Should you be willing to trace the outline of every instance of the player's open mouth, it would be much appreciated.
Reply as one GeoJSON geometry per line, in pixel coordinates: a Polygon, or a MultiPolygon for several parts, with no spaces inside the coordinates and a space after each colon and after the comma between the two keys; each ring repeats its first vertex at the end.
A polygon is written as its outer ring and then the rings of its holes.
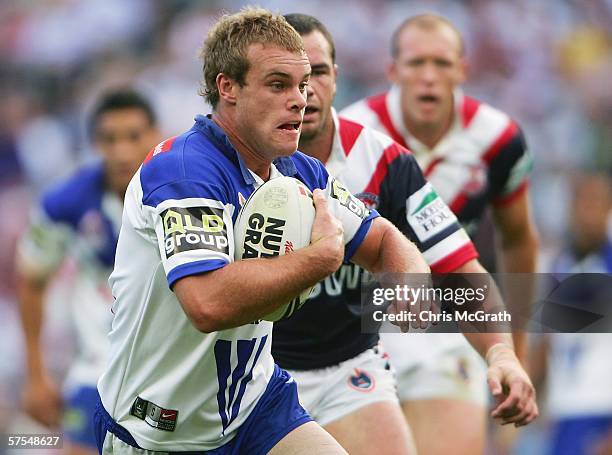
{"type": "Polygon", "coordinates": [[[281,124],[278,128],[284,130],[292,131],[296,131],[300,129],[301,123],[300,121],[296,121],[292,122],[289,122],[281,124]]]}
{"type": "Polygon", "coordinates": [[[440,99],[436,96],[432,95],[422,95],[418,97],[418,101],[422,103],[437,103],[439,100],[440,99]]]}

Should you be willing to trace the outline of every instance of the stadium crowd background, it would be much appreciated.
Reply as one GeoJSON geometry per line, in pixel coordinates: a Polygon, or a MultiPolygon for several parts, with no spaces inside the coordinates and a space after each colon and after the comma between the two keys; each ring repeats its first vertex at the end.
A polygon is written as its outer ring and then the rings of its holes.
{"type": "MultiPolygon", "coordinates": [[[[9,410],[17,408],[23,359],[15,298],[13,263],[15,243],[27,221],[28,210],[41,191],[85,161],[96,158],[88,143],[85,119],[94,98],[106,88],[132,84],[152,100],[165,136],[177,134],[190,127],[195,114],[209,111],[197,91],[201,70],[196,54],[209,27],[222,10],[235,11],[246,2],[238,0],[213,1],[165,0],[66,0],[12,1],[0,3],[0,276],[0,332],[5,340],[0,344],[0,430],[7,421],[9,410]]],[[[456,24],[465,38],[470,75],[464,91],[510,113],[523,128],[536,162],[531,181],[534,211],[541,237],[542,271],[546,271],[547,258],[554,257],[567,240],[572,175],[579,169],[612,172],[612,0],[443,0],[439,1],[317,0],[306,2],[271,0],[257,4],[281,12],[301,12],[315,15],[327,26],[335,39],[340,70],[336,108],[385,89],[388,85],[385,74],[391,32],[405,17],[427,11],[440,13],[456,24]]],[[[51,320],[47,346],[51,366],[59,375],[71,352],[63,347],[70,337],[61,330],[62,310],[59,304],[51,320]]]]}

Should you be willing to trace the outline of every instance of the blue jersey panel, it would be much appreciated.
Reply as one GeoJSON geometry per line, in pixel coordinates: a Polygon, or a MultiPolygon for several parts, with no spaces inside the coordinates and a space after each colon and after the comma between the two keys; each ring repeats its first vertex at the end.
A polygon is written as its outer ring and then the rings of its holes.
{"type": "Polygon", "coordinates": [[[77,233],[82,233],[86,239],[92,237],[92,226],[95,226],[96,241],[91,243],[96,255],[103,265],[109,267],[113,266],[118,234],[114,230],[113,224],[106,214],[102,211],[102,200],[105,192],[104,171],[102,162],[92,166],[80,169],[69,179],[45,193],[42,198],[41,207],[47,217],[54,222],[66,224],[77,233]]]}

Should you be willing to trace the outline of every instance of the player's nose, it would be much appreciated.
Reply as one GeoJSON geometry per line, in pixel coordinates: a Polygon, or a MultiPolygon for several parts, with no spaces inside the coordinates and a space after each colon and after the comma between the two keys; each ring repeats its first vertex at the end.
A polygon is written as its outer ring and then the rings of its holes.
{"type": "Polygon", "coordinates": [[[290,110],[301,110],[305,108],[307,104],[307,91],[302,91],[298,86],[296,89],[292,90],[290,99],[289,100],[290,110]]]}

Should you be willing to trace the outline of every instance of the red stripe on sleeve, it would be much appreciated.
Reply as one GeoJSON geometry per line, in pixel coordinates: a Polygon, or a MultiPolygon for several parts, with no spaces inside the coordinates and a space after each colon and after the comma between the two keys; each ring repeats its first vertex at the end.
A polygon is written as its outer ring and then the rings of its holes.
{"type": "Polygon", "coordinates": [[[493,205],[500,207],[509,205],[525,193],[528,188],[529,184],[527,178],[511,193],[507,195],[502,196],[498,198],[493,201],[493,205]]]}
{"type": "Polygon", "coordinates": [[[339,133],[343,150],[346,156],[349,155],[356,141],[360,134],[363,129],[362,125],[344,118],[339,117],[339,133]]]}
{"type": "Polygon", "coordinates": [[[468,96],[463,96],[463,103],[461,111],[462,111],[462,122],[463,128],[467,128],[471,122],[475,115],[480,105],[480,102],[468,96]]]}
{"type": "Polygon", "coordinates": [[[469,261],[478,258],[478,253],[471,241],[463,246],[431,265],[430,268],[433,273],[449,273],[454,271],[469,261]]]}
{"type": "Polygon", "coordinates": [[[518,125],[514,122],[510,122],[510,123],[495,142],[493,143],[485,153],[482,158],[486,163],[490,163],[506,144],[515,136],[518,131],[518,125]]]}
{"type": "Polygon", "coordinates": [[[367,104],[378,117],[381,123],[386,130],[389,136],[402,146],[408,148],[403,138],[395,128],[392,122],[386,106],[386,100],[387,92],[379,95],[374,96],[367,99],[367,104]]]}
{"type": "Polygon", "coordinates": [[[387,175],[389,164],[398,156],[403,153],[409,154],[410,152],[399,145],[400,144],[393,143],[386,148],[383,153],[376,166],[376,168],[368,184],[364,190],[365,193],[379,194],[381,185],[387,175]]]}
{"type": "Polygon", "coordinates": [[[460,212],[464,207],[468,200],[468,197],[466,193],[462,192],[453,200],[449,206],[452,212],[456,214],[459,214],[460,212]]]}

